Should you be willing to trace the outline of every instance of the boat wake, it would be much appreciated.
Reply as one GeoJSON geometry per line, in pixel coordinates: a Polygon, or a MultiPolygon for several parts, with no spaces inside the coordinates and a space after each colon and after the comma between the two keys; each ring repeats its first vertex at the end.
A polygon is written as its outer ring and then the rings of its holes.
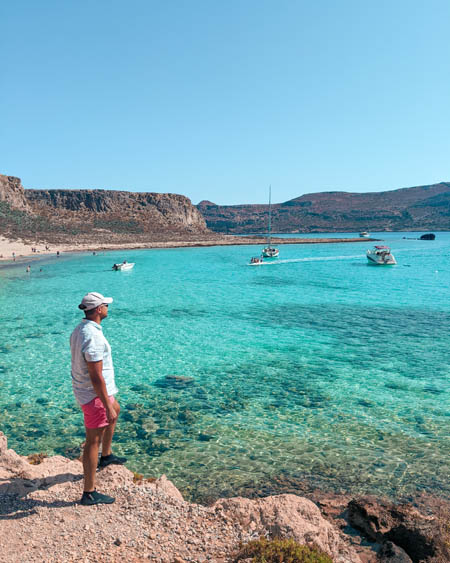
{"type": "Polygon", "coordinates": [[[311,257],[288,259],[281,260],[263,261],[256,264],[247,264],[249,265],[266,266],[270,265],[272,266],[281,264],[292,263],[308,262],[325,261],[335,261],[353,259],[359,259],[364,257],[364,255],[359,254],[357,255],[348,256],[346,255],[339,256],[317,257],[311,257]]]}

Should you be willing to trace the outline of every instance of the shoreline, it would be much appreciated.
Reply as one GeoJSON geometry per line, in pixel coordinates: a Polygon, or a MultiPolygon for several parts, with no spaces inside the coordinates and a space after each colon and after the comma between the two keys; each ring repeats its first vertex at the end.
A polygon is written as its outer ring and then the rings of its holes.
{"type": "Polygon", "coordinates": [[[151,560],[163,563],[207,562],[236,563],[239,551],[247,542],[261,538],[291,538],[301,545],[315,545],[335,563],[376,563],[382,561],[449,561],[448,514],[450,502],[425,494],[404,503],[395,503],[378,496],[339,494],[317,490],[308,495],[298,491],[288,491],[251,498],[245,496],[217,499],[210,505],[188,502],[165,475],[147,480],[123,466],[108,466],[96,475],[101,490],[116,498],[115,504],[91,508],[78,506],[82,490],[82,465],[79,459],[71,460],[62,456],[45,457],[39,454],[25,457],[8,448],[6,436],[0,431],[0,513],[5,529],[0,544],[5,561],[85,561],[89,563],[118,563],[124,560],[137,561],[151,560]]]}
{"type": "MultiPolygon", "coordinates": [[[[162,469],[163,473],[158,473],[148,469],[143,461],[130,456],[127,464],[135,475],[144,480],[152,480],[164,475],[176,486],[186,500],[192,503],[209,506],[221,499],[238,497],[254,499],[285,494],[292,494],[304,497],[317,503],[320,499],[332,497],[342,499],[367,497],[390,502],[394,504],[426,504],[429,499],[435,499],[447,504],[450,510],[450,491],[437,487],[403,487],[403,489],[381,490],[374,487],[370,488],[362,488],[360,482],[346,483],[339,482],[335,479],[317,473],[313,474],[305,473],[301,475],[281,469],[278,473],[270,473],[253,481],[249,476],[248,481],[239,483],[233,482],[223,483],[219,486],[210,483],[209,487],[193,486],[191,479],[195,482],[201,484],[202,477],[196,474],[195,470],[186,471],[182,477],[171,474],[170,468],[162,469]]],[[[84,442],[81,438],[77,446],[64,449],[56,448],[51,450],[39,448],[27,453],[17,444],[11,445],[15,453],[25,459],[35,456],[43,456],[48,459],[64,457],[72,462],[81,460],[84,442]]],[[[0,427],[0,436],[5,432],[5,428],[0,427]]],[[[13,442],[14,438],[8,440],[13,442]]]]}
{"type": "MultiPolygon", "coordinates": [[[[13,241],[0,237],[0,267],[13,265],[17,263],[22,264],[30,260],[35,261],[45,257],[56,258],[58,250],[60,255],[87,252],[97,252],[123,250],[141,250],[183,248],[195,248],[219,246],[264,246],[267,242],[266,238],[242,237],[237,237],[230,235],[227,239],[222,238],[205,240],[184,240],[162,241],[111,243],[88,243],[51,245],[53,248],[46,249],[44,244],[13,241]],[[31,248],[36,248],[38,252],[33,252],[31,248]]],[[[274,237],[271,242],[276,245],[297,244],[320,244],[373,242],[380,239],[364,238],[311,238],[307,239],[295,238],[278,238],[274,237]]]]}

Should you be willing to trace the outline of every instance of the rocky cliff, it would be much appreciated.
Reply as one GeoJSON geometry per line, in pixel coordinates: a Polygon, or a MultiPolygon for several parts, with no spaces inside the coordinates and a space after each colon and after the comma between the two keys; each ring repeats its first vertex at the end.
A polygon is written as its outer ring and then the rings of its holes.
{"type": "Polygon", "coordinates": [[[102,190],[25,190],[25,197],[36,214],[47,217],[56,217],[63,222],[78,223],[90,223],[93,227],[102,228],[115,227],[116,229],[123,225],[123,230],[133,230],[137,232],[158,232],[162,230],[175,231],[202,232],[206,231],[206,224],[204,218],[185,196],[174,194],[146,193],[137,193],[124,191],[102,190]]]}
{"type": "Polygon", "coordinates": [[[24,189],[19,178],[0,175],[0,233],[12,238],[35,237],[64,243],[68,236],[77,236],[85,241],[100,242],[120,240],[143,240],[169,239],[174,236],[214,236],[207,228],[204,218],[187,197],[175,194],[145,193],[136,193],[124,191],[102,190],[44,190],[24,189]]]}
{"type": "Polygon", "coordinates": [[[15,209],[23,211],[31,211],[29,204],[26,198],[24,189],[19,178],[11,176],[0,175],[0,202],[5,202],[15,209]]]}
{"type": "MultiPolygon", "coordinates": [[[[450,183],[443,182],[438,184],[371,193],[325,192],[305,195],[283,203],[272,205],[272,231],[281,233],[290,232],[357,232],[363,230],[375,231],[404,230],[450,230],[450,183]]],[[[267,230],[268,212],[268,205],[248,205],[220,206],[208,201],[203,201],[197,206],[205,218],[209,228],[217,232],[228,233],[262,233],[267,230]]]]}

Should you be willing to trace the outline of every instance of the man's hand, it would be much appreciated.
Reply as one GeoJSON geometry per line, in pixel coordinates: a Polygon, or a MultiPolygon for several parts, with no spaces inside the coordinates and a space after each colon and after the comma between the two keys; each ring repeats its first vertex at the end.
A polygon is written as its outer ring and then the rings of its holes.
{"type": "Polygon", "coordinates": [[[114,423],[117,420],[118,416],[117,412],[112,404],[111,404],[106,408],[106,412],[108,423],[110,424],[114,423]]]}

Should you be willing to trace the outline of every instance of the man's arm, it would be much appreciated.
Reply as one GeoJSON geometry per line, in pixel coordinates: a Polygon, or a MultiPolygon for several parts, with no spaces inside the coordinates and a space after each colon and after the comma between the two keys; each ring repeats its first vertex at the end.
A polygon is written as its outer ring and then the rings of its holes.
{"type": "Polygon", "coordinates": [[[107,418],[110,424],[117,419],[117,414],[108,397],[105,383],[102,375],[103,361],[102,360],[95,362],[87,362],[88,372],[95,392],[102,402],[106,410],[107,418]]]}

